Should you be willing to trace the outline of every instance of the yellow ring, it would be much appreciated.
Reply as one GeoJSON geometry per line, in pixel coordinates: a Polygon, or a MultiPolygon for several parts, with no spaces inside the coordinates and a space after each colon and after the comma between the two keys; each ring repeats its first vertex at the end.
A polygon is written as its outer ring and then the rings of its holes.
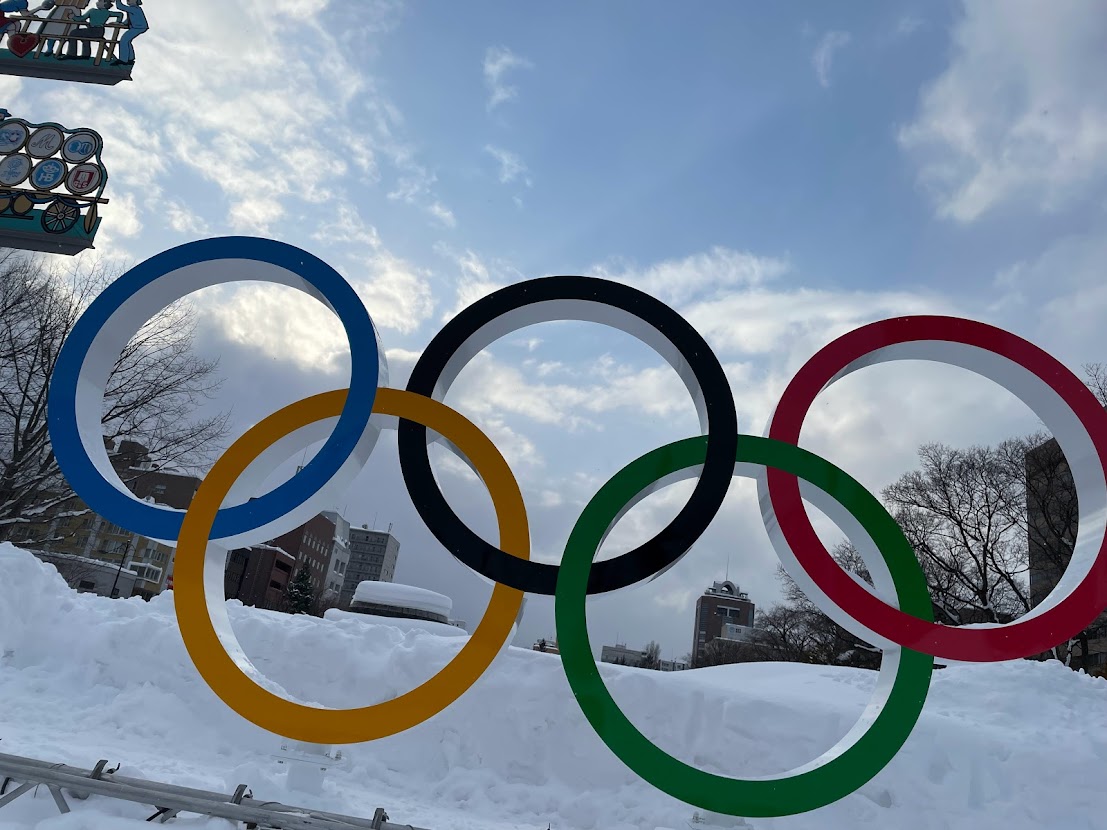
{"type": "MultiPolygon", "coordinates": [[[[182,523],[174,579],[174,604],[185,646],[201,676],[216,695],[238,714],[262,728],[294,740],[319,744],[339,744],[363,742],[394,735],[425,721],[458,699],[491,664],[509,635],[522,603],[523,592],[496,584],[484,617],[464,647],[442,670],[421,685],[399,697],[374,705],[346,710],[309,707],[278,697],[255,683],[226,653],[207,612],[203,577],[205,553],[214,518],[231,486],[254,459],[279,439],[308,424],[340,415],[348,390],[338,390],[306,398],[288,406],[254,426],[228,449],[202,482],[182,523]]],[[[489,438],[459,413],[432,399],[402,390],[379,388],[372,411],[412,420],[448,438],[473,465],[489,490],[496,512],[501,550],[529,560],[530,544],[527,516],[519,487],[507,464],[489,438]]]]}

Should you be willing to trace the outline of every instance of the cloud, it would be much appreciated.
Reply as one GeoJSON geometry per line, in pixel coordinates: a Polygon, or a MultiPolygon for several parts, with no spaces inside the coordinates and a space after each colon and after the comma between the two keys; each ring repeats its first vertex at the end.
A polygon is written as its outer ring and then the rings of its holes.
{"type": "Polygon", "coordinates": [[[446,227],[451,228],[456,227],[457,223],[456,219],[452,211],[440,202],[436,201],[428,207],[428,212],[446,227]]]}
{"type": "MultiPolygon", "coordinates": [[[[264,235],[325,214],[319,208],[349,192],[385,183],[392,198],[423,208],[437,222],[448,224],[451,213],[434,192],[435,178],[403,136],[403,118],[357,61],[361,53],[344,48],[343,28],[332,23],[347,10],[326,0],[314,0],[310,5],[252,0],[229,4],[209,0],[169,5],[158,11],[158,24],[137,43],[139,63],[135,82],[105,91],[61,87],[36,98],[46,121],[65,111],[68,122],[93,124],[105,137],[104,160],[111,174],[112,198],[133,190],[144,224],[186,233],[198,226],[178,210],[165,211],[162,191],[196,190],[224,212],[221,222],[207,209],[204,219],[237,232],[264,235]],[[250,31],[250,49],[243,51],[239,32],[250,31]]],[[[359,37],[389,31],[396,16],[392,3],[368,3],[359,5],[359,37]]]]}
{"type": "Polygon", "coordinates": [[[760,285],[776,279],[791,270],[787,259],[761,256],[716,245],[708,251],[681,258],[665,260],[642,269],[630,265],[615,263],[597,266],[590,270],[597,276],[624,282],[673,304],[681,304],[693,299],[741,288],[760,285]]]}
{"type": "Polygon", "coordinates": [[[899,143],[918,165],[920,184],[932,195],[938,216],[963,223],[971,222],[1004,204],[1017,203],[1036,211],[1053,212],[1073,204],[1107,177],[1107,88],[1101,80],[1107,76],[1107,18],[1097,6],[1076,0],[1059,0],[1046,6],[1027,0],[999,4],[969,0],[953,34],[953,56],[947,69],[923,90],[915,119],[899,131],[899,143]]]}
{"type": "Polygon", "coordinates": [[[533,63],[517,55],[505,46],[489,47],[486,51],[483,64],[485,84],[490,93],[487,107],[489,111],[517,97],[517,88],[509,85],[505,82],[505,75],[512,70],[533,68],[533,63]]]}
{"type": "Polygon", "coordinates": [[[459,312],[473,303],[510,283],[523,279],[523,275],[507,264],[499,260],[493,260],[491,264],[485,262],[480,255],[470,249],[458,251],[442,242],[435,245],[435,252],[448,261],[459,273],[455,283],[456,287],[456,302],[452,309],[442,315],[441,322],[445,323],[459,312]]]}
{"type": "MultiPolygon", "coordinates": [[[[485,145],[485,152],[493,156],[499,164],[499,181],[504,184],[508,184],[516,180],[519,176],[527,173],[527,166],[518,155],[507,150],[490,145],[485,145]]],[[[529,177],[524,177],[524,182],[528,188],[533,184],[529,177]]]]}
{"type": "Polygon", "coordinates": [[[830,87],[830,75],[835,53],[849,44],[852,40],[850,33],[839,31],[829,31],[821,38],[812,56],[812,62],[819,84],[825,88],[830,87]]]}
{"type": "Polygon", "coordinates": [[[1107,315],[1107,288],[1103,280],[1103,263],[1107,257],[1107,217],[1101,215],[1088,232],[1068,235],[1055,240],[1036,256],[1021,260],[1001,270],[993,281],[995,301],[991,308],[994,313],[1010,320],[1016,320],[1030,332],[1031,337],[1050,344],[1054,354],[1071,366],[1107,359],[1102,339],[1103,321],[1107,315]]]}

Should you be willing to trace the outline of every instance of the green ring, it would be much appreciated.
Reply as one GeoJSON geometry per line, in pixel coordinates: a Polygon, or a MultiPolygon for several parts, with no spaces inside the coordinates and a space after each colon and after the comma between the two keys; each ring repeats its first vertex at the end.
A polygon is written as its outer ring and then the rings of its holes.
{"type": "MultiPolygon", "coordinates": [[[[814,766],[843,745],[857,730],[817,760],[784,777],[747,780],[727,778],[698,770],[668,755],[642,735],[618,708],[602,681],[588,638],[585,600],[590,569],[600,543],[625,506],[661,478],[704,463],[707,438],[696,437],[673,443],[642,456],[615,475],[591,500],[573,529],[562,560],[555,596],[555,617],[559,648],[567,678],[582,711],[600,738],[622,762],[653,786],[686,803],[718,813],[751,817],[774,817],[802,813],[833,803],[867,783],[895,756],[911,732],[921,712],[929,687],[934,658],[905,648],[884,650],[877,694],[869,705],[880,708],[870,726],[843,751],[818,766],[814,766]],[[882,707],[878,701],[890,667],[896,672],[882,707]]],[[[912,549],[897,524],[873,495],[833,464],[798,447],[770,439],[744,435],[740,437],[735,461],[777,468],[805,480],[838,500],[859,522],[880,551],[890,571],[902,611],[930,622],[934,618],[926,582],[912,549]]]]}

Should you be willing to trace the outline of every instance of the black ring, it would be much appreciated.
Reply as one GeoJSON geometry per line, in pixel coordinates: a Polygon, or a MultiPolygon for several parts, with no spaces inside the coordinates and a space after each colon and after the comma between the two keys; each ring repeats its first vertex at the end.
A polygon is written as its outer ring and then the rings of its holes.
{"type": "MultiPolygon", "coordinates": [[[[737,418],[733,396],[722,366],[701,335],[675,311],[652,296],[620,283],[582,276],[552,276],[515,284],[488,295],[456,315],[429,343],[414,367],[406,390],[440,400],[463,367],[489,343],[526,325],[563,319],[603,323],[629,333],[656,349],[673,366],[692,393],[708,438],[705,464],[690,499],[677,516],[653,538],[623,555],[594,564],[588,583],[588,594],[609,592],[658,575],[676,563],[704,533],[722,505],[734,473],[738,437],[737,418]],[[572,306],[572,316],[560,316],[561,306],[572,306]]],[[[464,564],[495,582],[533,594],[554,595],[559,566],[518,559],[486,542],[461,521],[448,504],[434,478],[429,457],[427,428],[403,419],[398,428],[399,459],[404,480],[419,515],[436,539],[464,564]]]]}

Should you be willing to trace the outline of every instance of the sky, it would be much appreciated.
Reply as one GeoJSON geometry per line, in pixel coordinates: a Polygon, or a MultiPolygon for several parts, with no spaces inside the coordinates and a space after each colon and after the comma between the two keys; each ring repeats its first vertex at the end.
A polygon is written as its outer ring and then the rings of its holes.
{"type": "MultiPolygon", "coordinates": [[[[150,31],[137,39],[134,81],[111,87],[0,77],[0,102],[18,116],[101,131],[110,179],[93,257],[120,269],[190,240],[236,234],[277,238],[321,256],[353,283],[382,334],[393,386],[402,387],[421,350],[454,313],[498,287],[550,274],[585,274],[631,284],[670,304],[701,332],[728,371],[743,433],[760,434],[789,378],[820,347],[863,323],[911,313],[950,313],[1002,326],[1048,350],[1074,369],[1107,358],[1101,327],[1107,294],[1100,276],[1107,246],[1107,17],[1082,0],[839,4],[437,3],[313,0],[146,0],[150,31]]],[[[646,451],[699,432],[695,411],[675,372],[631,336],[592,324],[549,323],[504,337],[467,366],[445,400],[493,438],[524,488],[535,558],[555,563],[580,511],[605,480],[646,451]]],[[[877,492],[913,467],[922,442],[989,443],[1039,428],[1032,412],[996,385],[958,369],[911,362],[867,368],[822,393],[800,440],[877,492]]],[[[196,294],[199,352],[218,358],[226,384],[211,407],[233,411],[233,436],[299,397],[349,384],[349,356],[341,326],[327,309],[291,289],[240,283],[196,294]]],[[[778,598],[776,560],[760,522],[751,482],[738,479],[713,525],[677,565],[658,578],[588,602],[592,644],[660,642],[664,658],[681,658],[692,646],[694,599],[726,574],[763,609],[778,598]]],[[[392,529],[402,545],[395,579],[451,595],[457,617],[475,626],[492,587],[451,558],[424,527],[401,484],[394,437],[387,433],[339,508],[354,523],[392,529]]],[[[620,521],[599,555],[609,557],[638,544],[675,514],[692,485],[684,483],[650,497],[620,521]]],[[[435,468],[454,509],[485,538],[495,542],[492,508],[481,486],[444,452],[434,452],[435,468]]],[[[531,597],[515,645],[554,635],[552,598],[531,597]]],[[[828,543],[837,531],[820,519],[828,543]]]]}

